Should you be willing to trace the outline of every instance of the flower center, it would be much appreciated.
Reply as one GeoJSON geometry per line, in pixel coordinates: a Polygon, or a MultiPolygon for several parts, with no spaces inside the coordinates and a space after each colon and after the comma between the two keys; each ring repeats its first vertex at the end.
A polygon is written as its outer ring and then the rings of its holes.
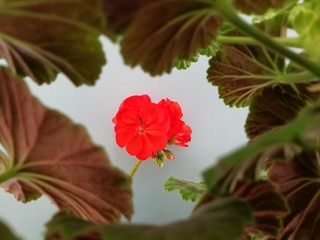
{"type": "Polygon", "coordinates": [[[140,135],[143,134],[144,134],[145,130],[145,129],[143,125],[139,125],[137,128],[137,130],[140,135]]]}

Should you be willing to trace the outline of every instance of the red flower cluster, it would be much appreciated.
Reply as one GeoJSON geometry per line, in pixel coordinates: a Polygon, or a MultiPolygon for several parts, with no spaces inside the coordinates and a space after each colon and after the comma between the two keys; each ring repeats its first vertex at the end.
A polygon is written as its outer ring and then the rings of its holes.
{"type": "Polygon", "coordinates": [[[127,98],[122,102],[116,115],[113,119],[113,123],[115,123],[116,142],[121,147],[126,147],[127,152],[131,155],[135,156],[140,160],[145,160],[150,157],[157,159],[173,159],[174,157],[173,153],[165,148],[167,144],[174,144],[179,146],[188,147],[187,143],[191,140],[192,129],[180,119],[183,115],[179,104],[168,99],[163,99],[158,103],[153,103],[148,95],[143,95],[139,96],[135,95],[127,98]]]}

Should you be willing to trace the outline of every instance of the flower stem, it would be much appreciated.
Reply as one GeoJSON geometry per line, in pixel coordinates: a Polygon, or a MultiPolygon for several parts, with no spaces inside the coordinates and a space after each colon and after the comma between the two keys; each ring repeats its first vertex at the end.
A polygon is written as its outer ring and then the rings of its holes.
{"type": "Polygon", "coordinates": [[[131,171],[130,176],[132,179],[138,169],[142,162],[141,160],[137,160],[131,171]]]}
{"type": "MultiPolygon", "coordinates": [[[[221,43],[237,44],[256,45],[261,43],[257,40],[251,37],[247,37],[231,36],[218,36],[216,40],[221,43]]],[[[277,38],[273,38],[273,40],[281,44],[283,44],[290,47],[294,47],[301,48],[300,38],[298,37],[287,38],[279,37],[275,37],[277,38]]]]}
{"type": "Polygon", "coordinates": [[[216,0],[214,3],[215,9],[219,11],[226,19],[241,31],[246,34],[252,37],[264,45],[271,50],[276,52],[290,59],[296,63],[309,71],[315,75],[315,76],[320,77],[320,66],[313,62],[296,54],[281,44],[275,41],[271,38],[259,30],[253,27],[238,16],[237,12],[232,7],[231,1],[220,1],[216,0]]]}

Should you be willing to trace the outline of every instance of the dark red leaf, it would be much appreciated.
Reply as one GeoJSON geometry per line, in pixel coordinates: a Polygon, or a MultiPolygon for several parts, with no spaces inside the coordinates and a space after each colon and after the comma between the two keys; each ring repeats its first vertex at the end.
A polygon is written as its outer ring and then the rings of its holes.
{"type": "Polygon", "coordinates": [[[252,102],[249,109],[249,114],[246,121],[245,128],[247,134],[250,139],[254,138],[263,133],[272,129],[283,125],[295,117],[302,108],[309,103],[315,101],[316,98],[318,98],[317,94],[311,93],[305,89],[309,86],[306,84],[295,85],[295,89],[288,85],[284,85],[272,88],[265,88],[261,93],[261,94],[255,97],[252,102]]]}
{"type": "Polygon", "coordinates": [[[246,238],[244,235],[243,239],[249,239],[248,237],[252,234],[265,236],[268,239],[275,239],[279,234],[282,229],[282,218],[287,214],[289,210],[285,200],[282,196],[277,188],[269,182],[262,180],[256,181],[239,181],[232,195],[240,198],[246,201],[252,208],[255,219],[255,223],[246,229],[246,238]]]}
{"type": "Polygon", "coordinates": [[[134,66],[141,65],[143,69],[153,75],[158,75],[166,72],[170,72],[174,64],[175,59],[191,59],[199,48],[206,48],[214,39],[217,31],[223,20],[214,8],[214,4],[208,1],[200,0],[155,0],[153,1],[146,1],[141,9],[135,16],[129,29],[122,42],[122,53],[127,64],[134,66]]]}
{"type": "Polygon", "coordinates": [[[207,78],[209,82],[218,87],[220,98],[222,98],[227,105],[241,107],[247,106],[255,96],[259,95],[265,87],[276,85],[278,81],[274,81],[277,75],[276,71],[282,71],[282,61],[278,57],[259,46],[238,45],[224,44],[217,56],[212,58],[209,62],[210,66],[207,73],[207,78]]]}
{"type": "Polygon", "coordinates": [[[320,180],[319,153],[304,152],[290,161],[278,161],[273,164],[269,172],[269,176],[270,180],[279,186],[282,193],[287,200],[291,211],[289,215],[284,220],[284,228],[279,239],[318,239],[320,232],[319,226],[320,222],[320,207],[319,203],[320,199],[320,185],[319,178],[320,180]]]}
{"type": "Polygon", "coordinates": [[[116,0],[118,1],[110,0],[103,0],[103,9],[106,15],[107,19],[107,26],[106,33],[111,39],[116,40],[117,36],[123,34],[127,29],[132,21],[134,16],[139,10],[143,6],[143,2],[150,1],[150,2],[153,0],[116,0]]]}
{"type": "Polygon", "coordinates": [[[83,0],[71,1],[59,0],[53,1],[45,0],[41,1],[33,0],[12,0],[1,2],[0,11],[0,58],[4,58],[13,72],[31,77],[36,83],[50,83],[55,79],[58,72],[61,72],[68,76],[73,83],[77,85],[86,84],[93,85],[100,75],[101,69],[105,62],[105,57],[102,50],[102,46],[99,40],[99,31],[104,28],[104,17],[99,0],[83,0]]]}
{"type": "Polygon", "coordinates": [[[70,210],[78,216],[97,222],[117,222],[120,212],[130,219],[132,211],[130,180],[123,173],[111,166],[103,149],[93,144],[88,134],[84,128],[71,122],[68,118],[57,112],[46,108],[31,96],[25,85],[14,77],[7,73],[6,69],[0,69],[0,141],[6,150],[5,159],[0,163],[3,174],[11,174],[9,180],[2,185],[8,191],[14,194],[17,199],[25,202],[36,198],[41,194],[47,195],[55,205],[64,210],[70,210]]]}

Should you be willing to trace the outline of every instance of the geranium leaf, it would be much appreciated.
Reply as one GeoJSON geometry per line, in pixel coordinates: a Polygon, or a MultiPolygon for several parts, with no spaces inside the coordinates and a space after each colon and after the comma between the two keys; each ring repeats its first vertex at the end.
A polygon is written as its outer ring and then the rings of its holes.
{"type": "Polygon", "coordinates": [[[317,239],[320,235],[319,223],[320,209],[319,205],[320,197],[320,185],[319,180],[320,176],[319,155],[318,153],[310,152],[304,152],[295,157],[290,161],[280,161],[273,163],[273,164],[269,172],[269,176],[270,180],[279,186],[283,195],[287,200],[291,211],[284,221],[285,225],[283,230],[279,239],[317,239]]]}
{"type": "Polygon", "coordinates": [[[252,222],[251,208],[246,203],[238,199],[230,198],[225,199],[221,199],[203,206],[196,211],[189,219],[161,226],[143,225],[118,225],[114,224],[108,225],[96,225],[92,228],[93,224],[82,222],[70,217],[54,218],[48,225],[48,230],[46,234],[48,240],[60,240],[69,239],[67,240],[80,239],[75,237],[81,237],[81,239],[91,239],[86,237],[94,232],[102,234],[94,239],[107,240],[111,240],[115,239],[120,240],[136,239],[151,240],[181,240],[190,239],[205,240],[209,239],[222,240],[233,240],[242,235],[244,227],[252,222]],[[91,232],[87,235],[82,232],[81,225],[91,232]],[[75,231],[70,235],[70,227],[75,231]]]}
{"type": "Polygon", "coordinates": [[[210,83],[218,87],[220,99],[221,97],[227,105],[232,106],[243,107],[247,106],[256,95],[260,94],[262,90],[266,87],[275,85],[278,82],[275,80],[282,71],[282,61],[278,58],[260,46],[238,45],[224,44],[218,53],[217,56],[212,58],[209,62],[210,66],[207,73],[207,78],[210,83]]]}
{"type": "Polygon", "coordinates": [[[246,228],[246,236],[242,239],[253,239],[249,236],[257,236],[261,235],[268,239],[275,239],[279,234],[282,229],[283,225],[283,218],[289,211],[286,201],[279,191],[276,186],[267,181],[261,180],[257,181],[239,181],[236,186],[232,196],[238,197],[249,203],[253,210],[253,214],[255,219],[255,223],[246,228]]]}
{"type": "Polygon", "coordinates": [[[0,233],[1,239],[6,240],[19,240],[21,239],[17,237],[16,234],[14,234],[12,230],[1,221],[0,222],[0,233]]]}
{"type": "Polygon", "coordinates": [[[296,118],[290,121],[285,125],[276,129],[271,130],[250,141],[247,145],[221,158],[217,165],[210,168],[204,172],[204,178],[207,185],[214,193],[218,195],[233,191],[237,181],[244,179],[257,179],[261,178],[261,171],[265,168],[266,160],[279,157],[288,159],[303,149],[307,149],[311,150],[318,149],[316,133],[319,131],[318,125],[320,120],[319,105],[315,103],[314,105],[305,107],[298,115],[296,118]]]}
{"type": "Polygon", "coordinates": [[[262,0],[258,1],[252,0],[234,0],[234,3],[235,7],[245,13],[250,14],[261,14],[265,13],[268,9],[273,8],[279,8],[283,7],[286,3],[290,1],[291,0],[262,0]]]}
{"type": "Polygon", "coordinates": [[[45,239],[48,240],[65,240],[63,239],[70,240],[74,239],[77,240],[79,239],[84,240],[98,240],[102,239],[101,235],[98,230],[99,226],[91,222],[89,222],[83,219],[77,218],[72,215],[65,213],[57,213],[46,225],[47,229],[45,239]]]}
{"type": "Polygon", "coordinates": [[[144,2],[150,2],[153,0],[134,0],[136,1],[128,0],[116,0],[118,1],[110,0],[102,0],[103,4],[103,8],[105,15],[107,19],[107,25],[105,31],[108,37],[114,41],[118,40],[118,36],[123,34],[128,28],[133,19],[134,16],[139,10],[143,5],[144,2]]]}
{"type": "Polygon", "coordinates": [[[57,112],[46,108],[30,95],[29,91],[19,80],[7,73],[6,69],[0,69],[0,141],[6,150],[1,165],[2,175],[0,175],[2,186],[8,191],[14,194],[17,199],[24,202],[37,198],[42,194],[47,195],[55,205],[64,210],[70,210],[77,215],[96,222],[116,222],[121,212],[129,219],[132,212],[130,181],[124,174],[110,165],[108,158],[102,148],[97,146],[92,143],[88,134],[84,128],[71,122],[68,118],[57,112]]]}
{"type": "Polygon", "coordinates": [[[200,55],[204,55],[208,57],[211,57],[216,56],[217,53],[220,49],[220,44],[214,41],[208,47],[204,49],[203,48],[199,48],[192,58],[188,60],[186,59],[175,59],[174,64],[174,65],[178,70],[190,68],[191,64],[198,61],[200,55]]]}
{"type": "Polygon", "coordinates": [[[316,100],[318,94],[314,94],[305,89],[310,85],[304,84],[296,85],[294,89],[290,86],[284,85],[272,88],[265,88],[261,93],[254,98],[251,104],[249,109],[249,113],[246,122],[245,127],[247,135],[250,139],[254,138],[261,134],[274,128],[283,125],[295,117],[302,108],[306,105],[316,100]]]}
{"type": "Polygon", "coordinates": [[[172,177],[170,177],[166,182],[164,186],[164,187],[167,191],[171,191],[178,190],[182,196],[183,200],[190,200],[194,202],[203,196],[207,189],[205,185],[204,184],[199,182],[195,182],[183,179],[179,179],[172,177]]]}
{"type": "Polygon", "coordinates": [[[128,30],[122,42],[122,53],[127,64],[132,66],[136,66],[140,64],[143,69],[153,75],[159,75],[165,72],[170,72],[174,65],[176,59],[180,60],[184,59],[188,60],[192,59],[198,48],[206,48],[214,39],[217,31],[222,22],[222,18],[214,8],[214,2],[206,0],[156,0],[154,1],[147,1],[134,17],[133,21],[128,30]]]}
{"type": "Polygon", "coordinates": [[[304,1],[304,2],[296,5],[290,12],[288,18],[289,23],[290,21],[290,25],[299,35],[299,39],[301,46],[306,52],[309,56],[319,64],[320,62],[320,46],[317,44],[320,40],[320,29],[319,27],[320,23],[320,19],[318,13],[320,9],[320,5],[319,1],[304,1]]]}
{"type": "Polygon", "coordinates": [[[70,0],[72,1],[58,0],[54,1],[48,0],[9,0],[0,2],[0,57],[5,59],[13,72],[31,77],[36,83],[51,83],[56,77],[57,73],[61,72],[68,76],[72,82],[76,85],[86,84],[93,85],[100,75],[101,69],[105,62],[105,58],[99,38],[98,30],[102,29],[104,19],[100,7],[100,1],[94,0],[70,0]]]}

